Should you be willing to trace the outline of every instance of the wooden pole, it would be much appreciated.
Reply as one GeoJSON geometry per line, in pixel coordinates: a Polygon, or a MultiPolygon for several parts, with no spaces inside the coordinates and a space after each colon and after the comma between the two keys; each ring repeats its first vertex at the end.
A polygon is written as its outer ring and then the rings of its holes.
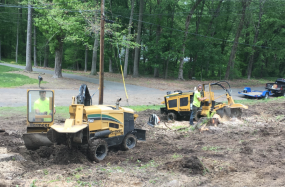
{"type": "Polygon", "coordinates": [[[99,84],[99,105],[102,105],[103,103],[103,97],[104,79],[104,17],[105,19],[104,12],[104,6],[105,0],[101,0],[101,10],[100,31],[100,67],[99,84]]]}

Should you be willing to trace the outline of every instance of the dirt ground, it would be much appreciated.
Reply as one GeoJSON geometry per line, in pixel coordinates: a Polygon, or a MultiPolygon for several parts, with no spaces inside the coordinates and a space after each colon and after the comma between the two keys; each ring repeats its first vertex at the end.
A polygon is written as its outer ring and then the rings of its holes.
{"type": "Polygon", "coordinates": [[[284,129],[285,121],[285,104],[268,102],[249,106],[249,110],[244,110],[241,120],[235,119],[224,122],[217,127],[211,126],[209,131],[201,132],[188,126],[188,121],[165,122],[166,117],[161,115],[159,111],[151,110],[140,112],[135,124],[137,128],[147,129],[147,140],[138,142],[135,148],[129,151],[122,151],[117,148],[111,148],[105,160],[99,163],[93,163],[86,158],[84,147],[80,149],[69,149],[62,145],[51,147],[42,147],[35,151],[30,151],[25,148],[21,136],[26,131],[25,122],[26,118],[24,114],[11,117],[0,117],[1,121],[0,128],[5,132],[0,132],[0,186],[132,186],[241,186],[285,186],[285,133],[284,129]],[[154,113],[161,117],[161,123],[154,129],[146,124],[149,116],[154,113]],[[1,159],[2,154],[12,154],[9,159],[1,159]]]}

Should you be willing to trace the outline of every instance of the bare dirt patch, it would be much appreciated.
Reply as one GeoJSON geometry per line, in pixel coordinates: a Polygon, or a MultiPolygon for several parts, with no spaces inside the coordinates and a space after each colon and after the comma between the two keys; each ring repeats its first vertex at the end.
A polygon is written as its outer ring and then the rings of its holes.
{"type": "Polygon", "coordinates": [[[29,151],[24,148],[21,137],[25,130],[25,116],[21,116],[5,118],[1,117],[0,129],[5,129],[5,132],[0,133],[0,148],[7,148],[8,153],[19,153],[25,160],[16,159],[0,163],[0,184],[8,186],[29,186],[33,184],[37,186],[140,186],[285,186],[284,176],[285,172],[285,136],[284,125],[285,103],[268,103],[249,106],[249,110],[244,110],[241,120],[233,120],[224,122],[217,127],[213,127],[208,131],[201,133],[197,130],[191,130],[191,128],[185,128],[186,121],[165,124],[171,128],[164,127],[164,118],[158,111],[150,110],[139,112],[139,116],[136,122],[136,126],[147,130],[147,142],[138,142],[137,147],[129,151],[123,151],[115,147],[111,148],[105,160],[100,163],[92,163],[86,158],[84,147],[70,150],[61,145],[49,148],[45,147],[35,151],[29,151]],[[146,124],[149,116],[154,113],[158,114],[163,120],[159,127],[153,128],[146,124]],[[182,128],[177,128],[180,124],[182,128]]]}

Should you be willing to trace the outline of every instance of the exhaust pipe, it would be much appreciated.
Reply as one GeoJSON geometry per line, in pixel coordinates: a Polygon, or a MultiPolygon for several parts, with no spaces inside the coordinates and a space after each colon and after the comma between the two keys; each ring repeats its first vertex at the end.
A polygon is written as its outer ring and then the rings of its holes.
{"type": "Polygon", "coordinates": [[[121,98],[119,98],[118,100],[117,98],[116,106],[116,110],[119,110],[119,103],[121,100],[121,98]]]}

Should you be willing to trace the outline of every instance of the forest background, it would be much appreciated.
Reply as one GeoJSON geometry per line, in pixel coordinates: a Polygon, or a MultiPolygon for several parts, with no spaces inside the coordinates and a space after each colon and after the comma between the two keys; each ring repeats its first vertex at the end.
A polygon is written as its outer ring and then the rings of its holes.
{"type": "MultiPolygon", "coordinates": [[[[121,73],[120,62],[123,67],[124,76],[130,75],[134,77],[143,76],[151,76],[159,78],[192,79],[222,79],[280,77],[285,76],[284,49],[285,36],[284,13],[285,8],[283,0],[147,0],[105,0],[105,8],[104,15],[105,25],[104,48],[105,72],[121,73]]],[[[96,75],[99,68],[101,0],[0,0],[0,60],[26,65],[26,71],[32,71],[32,65],[55,68],[54,78],[62,78],[62,68],[74,70],[91,71],[91,75],[96,75]]]]}

